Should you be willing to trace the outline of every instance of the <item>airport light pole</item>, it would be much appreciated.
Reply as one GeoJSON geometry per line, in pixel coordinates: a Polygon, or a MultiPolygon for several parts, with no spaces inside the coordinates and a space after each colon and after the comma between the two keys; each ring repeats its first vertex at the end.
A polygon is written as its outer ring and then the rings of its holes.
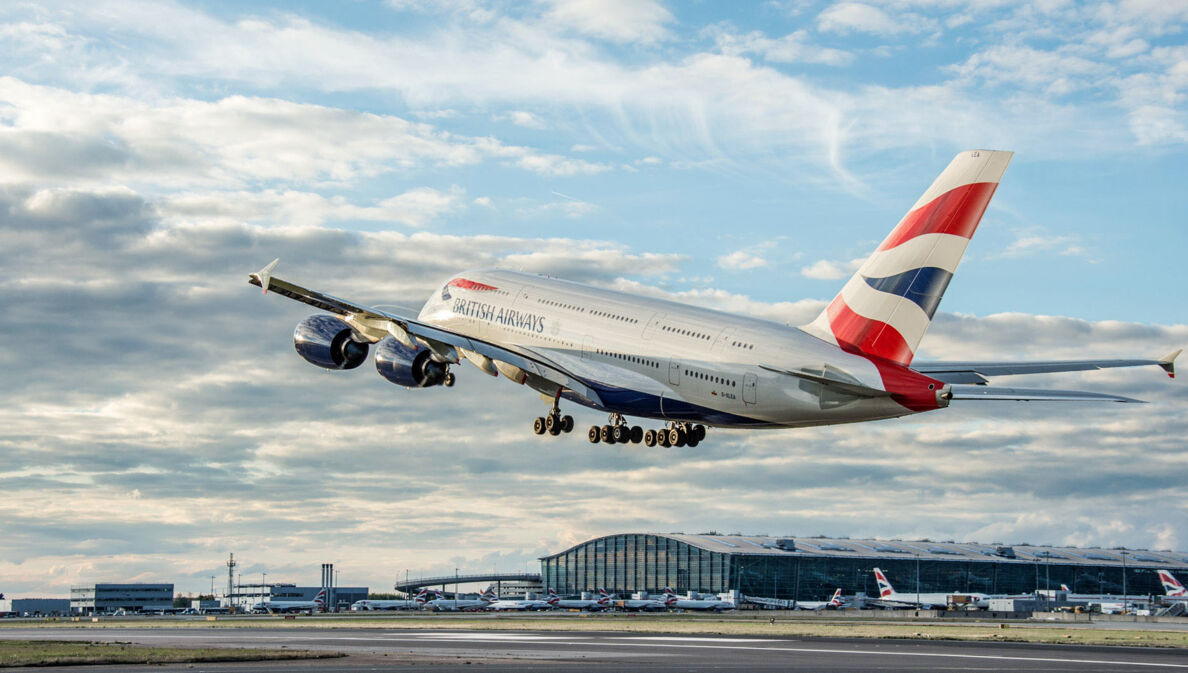
{"type": "Polygon", "coordinates": [[[1123,606],[1123,612],[1126,612],[1127,595],[1126,560],[1127,550],[1121,550],[1120,553],[1122,560],[1122,584],[1123,606]]]}
{"type": "Polygon", "coordinates": [[[921,591],[920,580],[921,582],[920,573],[920,557],[918,552],[915,557],[916,563],[916,584],[917,602],[916,600],[918,610],[920,607],[920,599],[921,591]]]}
{"type": "Polygon", "coordinates": [[[260,597],[261,595],[260,602],[263,603],[264,601],[264,587],[266,583],[266,572],[262,572],[262,579],[260,591],[260,597]]]}
{"type": "Polygon", "coordinates": [[[456,566],[455,571],[455,587],[454,606],[455,612],[457,609],[458,598],[459,586],[459,570],[456,566]]]}

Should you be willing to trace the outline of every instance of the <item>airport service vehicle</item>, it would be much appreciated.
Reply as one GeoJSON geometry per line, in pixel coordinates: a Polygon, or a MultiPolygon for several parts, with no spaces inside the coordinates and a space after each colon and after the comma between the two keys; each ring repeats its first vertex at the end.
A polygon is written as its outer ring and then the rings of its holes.
{"type": "Polygon", "coordinates": [[[726,610],[732,610],[736,608],[735,602],[723,600],[719,598],[707,599],[701,599],[679,598],[669,586],[664,589],[665,605],[670,608],[693,610],[708,610],[719,612],[726,610]]]}
{"type": "Polygon", "coordinates": [[[489,587],[475,599],[446,598],[442,592],[434,590],[436,598],[425,603],[424,608],[435,611],[477,611],[486,609],[489,605],[497,600],[493,587],[489,587]]]}
{"type": "Polygon", "coordinates": [[[932,593],[897,592],[884,573],[877,567],[873,569],[879,590],[879,597],[874,603],[883,607],[900,608],[945,609],[949,607],[950,597],[959,596],[967,597],[972,605],[983,608],[988,605],[988,598],[985,594],[964,592],[932,593]]]}
{"type": "Polygon", "coordinates": [[[357,601],[351,605],[351,611],[366,611],[397,610],[418,609],[422,608],[427,600],[428,589],[421,589],[413,599],[366,599],[357,601]]]}
{"type": "Polygon", "coordinates": [[[816,319],[799,327],[508,270],[488,269],[461,272],[442,283],[415,316],[355,303],[275,277],[276,260],[248,277],[251,284],[326,311],[299,322],[294,333],[295,350],[308,362],[333,371],[361,367],[374,345],[374,363],[381,377],[412,390],[455,384],[452,366],[466,360],[488,375],[501,376],[539,392],[551,408],[533,422],[534,433],[557,435],[574,430],[574,417],[561,414],[561,399],[610,414],[606,424],[588,428],[589,442],[693,446],[704,439],[707,427],[758,429],[816,426],[886,419],[941,409],[955,402],[986,400],[1135,402],[1139,400],[1105,393],[989,386],[990,377],[1156,365],[1174,377],[1175,352],[1163,358],[1024,362],[914,362],[914,354],[1008,164],[1012,152],[977,150],[959,153],[816,319]],[[667,424],[649,431],[627,423],[629,415],[667,424]]]}
{"type": "Polygon", "coordinates": [[[266,612],[271,614],[280,613],[309,612],[323,612],[327,609],[325,604],[326,596],[326,589],[321,589],[312,601],[264,601],[251,607],[253,612],[266,612]]]}
{"type": "Polygon", "coordinates": [[[564,599],[559,597],[554,589],[548,589],[548,597],[553,607],[564,609],[574,609],[592,611],[596,611],[608,608],[611,604],[612,596],[604,589],[599,589],[599,597],[596,599],[564,599]]]}

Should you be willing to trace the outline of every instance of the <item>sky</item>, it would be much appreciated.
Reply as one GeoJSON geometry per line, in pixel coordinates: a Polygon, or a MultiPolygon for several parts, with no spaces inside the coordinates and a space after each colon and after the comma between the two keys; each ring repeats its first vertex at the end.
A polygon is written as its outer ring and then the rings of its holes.
{"type": "MultiPolygon", "coordinates": [[[[343,584],[389,589],[398,576],[537,568],[536,558],[597,535],[636,531],[816,535],[1188,549],[1188,392],[1154,368],[1000,380],[1002,384],[1099,390],[1150,400],[1148,405],[971,404],[904,419],[849,426],[766,432],[716,431],[696,448],[588,445],[582,431],[559,439],[532,436],[530,422],[545,409],[537,395],[462,367],[455,388],[404,391],[370,371],[322,372],[294,355],[290,333],[311,309],[247,286],[246,275],[280,256],[279,276],[370,305],[418,307],[441,281],[462,269],[499,265],[796,324],[810,321],[959,150],[1006,149],[1017,152],[922,345],[920,359],[1159,357],[1188,344],[1185,265],[1188,158],[1188,3],[1161,1],[660,2],[656,0],[257,2],[14,2],[0,4],[0,327],[0,591],[9,596],[65,596],[72,584],[102,581],[174,581],[178,592],[207,591],[233,551],[245,576],[314,585],[320,562],[335,562],[343,584]]],[[[581,428],[604,416],[570,407],[581,428]]]]}

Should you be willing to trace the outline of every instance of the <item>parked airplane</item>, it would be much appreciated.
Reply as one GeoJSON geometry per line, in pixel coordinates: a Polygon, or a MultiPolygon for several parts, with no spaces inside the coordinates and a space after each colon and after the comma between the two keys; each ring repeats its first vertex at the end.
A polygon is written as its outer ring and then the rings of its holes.
{"type": "Polygon", "coordinates": [[[1160,570],[1158,574],[1167,597],[1178,599],[1188,599],[1188,591],[1182,583],[1168,571],[1160,570]]]}
{"type": "Polygon", "coordinates": [[[368,599],[357,601],[351,605],[351,611],[401,610],[406,609],[421,609],[428,599],[429,590],[423,588],[411,599],[368,599]]]}
{"type": "Polygon", "coordinates": [[[551,603],[555,607],[565,609],[575,609],[592,611],[596,611],[608,608],[610,605],[612,597],[605,589],[599,589],[599,597],[596,599],[564,599],[559,597],[554,589],[548,589],[548,597],[551,603]]]}
{"type": "Polygon", "coordinates": [[[425,609],[436,611],[471,611],[482,610],[492,603],[497,600],[493,587],[488,587],[477,599],[446,598],[443,592],[434,590],[436,598],[425,603],[425,609]]]}
{"type": "Polygon", "coordinates": [[[873,570],[879,589],[879,598],[874,602],[885,607],[915,608],[930,609],[947,609],[951,596],[967,596],[973,604],[979,607],[987,607],[989,598],[984,594],[969,592],[925,593],[907,592],[897,592],[883,572],[877,566],[873,570]]]}
{"type": "Polygon", "coordinates": [[[735,603],[717,598],[709,599],[691,599],[678,597],[670,587],[666,587],[664,591],[666,606],[672,608],[694,610],[711,610],[716,612],[720,612],[724,610],[732,610],[736,608],[735,603]]]}
{"type": "Polygon", "coordinates": [[[545,599],[514,599],[508,600],[502,599],[493,593],[494,600],[487,604],[484,609],[494,611],[514,611],[523,610],[532,611],[547,610],[552,608],[557,600],[555,593],[550,591],[549,597],[545,599]]]}
{"type": "Polygon", "coordinates": [[[834,593],[828,601],[796,601],[794,609],[814,610],[831,609],[839,609],[843,607],[844,603],[842,596],[842,588],[837,588],[834,593]]]}
{"type": "Polygon", "coordinates": [[[317,594],[313,600],[309,601],[263,601],[253,606],[252,612],[280,613],[307,612],[321,612],[326,610],[326,591],[323,587],[317,594]]]}
{"type": "Polygon", "coordinates": [[[952,402],[970,400],[1139,401],[1103,393],[988,386],[989,377],[1157,365],[1173,376],[1177,351],[1163,358],[1026,362],[913,362],[914,355],[1013,153],[981,150],[959,153],[822,313],[809,324],[798,327],[502,269],[466,271],[446,280],[415,316],[350,302],[273,276],[278,259],[248,277],[250,283],[328,312],[304,319],[293,332],[296,351],[310,363],[333,371],[360,367],[375,343],[374,365],[387,380],[410,389],[454,385],[452,366],[465,359],[490,376],[500,375],[538,391],[551,405],[546,415],[534,419],[534,433],[557,435],[574,429],[574,419],[560,411],[561,399],[609,413],[608,424],[589,428],[590,442],[693,446],[705,438],[706,427],[767,428],[803,427],[885,419],[944,408],[952,402]],[[664,429],[646,431],[625,421],[629,415],[668,423],[664,429]]]}
{"type": "Polygon", "coordinates": [[[651,597],[639,599],[626,599],[612,602],[612,605],[626,610],[637,611],[656,611],[667,610],[673,608],[677,599],[676,595],[665,594],[664,596],[658,597],[651,597]]]}

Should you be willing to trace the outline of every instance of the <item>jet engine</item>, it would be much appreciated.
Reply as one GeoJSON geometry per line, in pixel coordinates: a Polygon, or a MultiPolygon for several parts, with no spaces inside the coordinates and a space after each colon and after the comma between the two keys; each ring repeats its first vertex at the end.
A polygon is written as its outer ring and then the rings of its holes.
{"type": "Polygon", "coordinates": [[[327,315],[314,315],[299,323],[294,332],[294,346],[301,357],[312,364],[328,369],[338,370],[353,369],[361,365],[368,355],[369,343],[356,341],[353,337],[353,330],[346,323],[335,317],[327,315]]]}
{"type": "Polygon", "coordinates": [[[447,378],[453,376],[448,373],[448,365],[434,360],[430,351],[426,348],[410,348],[391,337],[386,337],[378,343],[374,358],[377,370],[384,378],[398,385],[410,388],[419,388],[448,384],[447,378]]]}

